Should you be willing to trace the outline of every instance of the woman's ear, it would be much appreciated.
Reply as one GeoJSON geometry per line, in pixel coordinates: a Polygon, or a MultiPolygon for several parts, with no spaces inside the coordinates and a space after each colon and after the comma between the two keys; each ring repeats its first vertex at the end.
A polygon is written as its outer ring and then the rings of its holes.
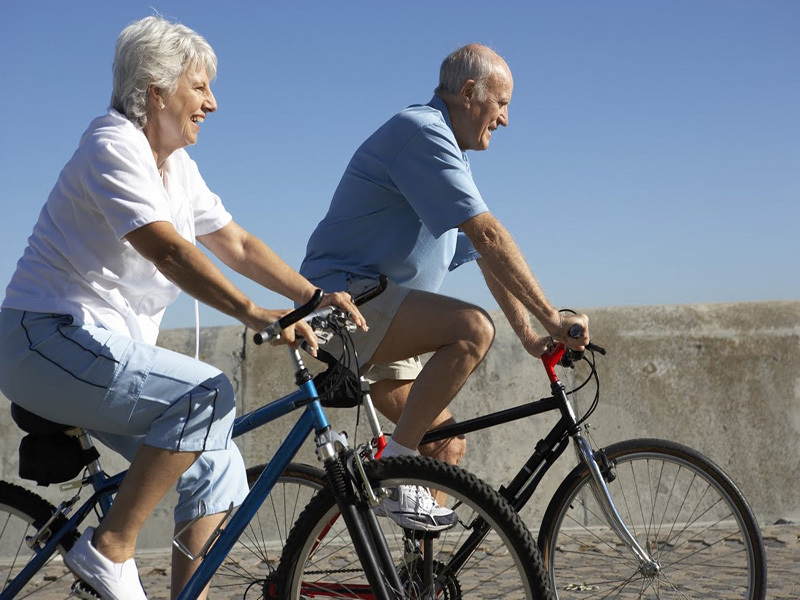
{"type": "Polygon", "coordinates": [[[162,91],[158,87],[154,85],[150,85],[148,89],[148,96],[153,105],[163,109],[165,105],[164,97],[162,91]]]}

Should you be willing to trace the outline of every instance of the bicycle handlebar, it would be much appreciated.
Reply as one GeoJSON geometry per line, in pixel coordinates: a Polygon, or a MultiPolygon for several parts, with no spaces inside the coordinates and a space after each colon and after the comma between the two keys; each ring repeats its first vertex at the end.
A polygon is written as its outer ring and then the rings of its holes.
{"type": "Polygon", "coordinates": [[[285,315],[278,320],[269,325],[263,331],[254,334],[253,338],[254,342],[258,345],[277,339],[283,330],[297,322],[308,317],[319,305],[322,299],[323,293],[322,289],[317,289],[311,299],[301,306],[285,315]]]}
{"type": "MultiPolygon", "coordinates": [[[[348,315],[332,305],[317,309],[322,299],[323,293],[321,289],[317,289],[314,295],[308,302],[282,317],[277,321],[271,324],[253,336],[254,342],[258,345],[275,340],[279,337],[282,330],[301,320],[311,323],[316,318],[325,319],[338,310],[345,319],[348,315]]],[[[380,275],[377,285],[368,289],[353,299],[354,303],[358,306],[372,299],[382,293],[387,288],[388,280],[387,275],[380,275]]]]}

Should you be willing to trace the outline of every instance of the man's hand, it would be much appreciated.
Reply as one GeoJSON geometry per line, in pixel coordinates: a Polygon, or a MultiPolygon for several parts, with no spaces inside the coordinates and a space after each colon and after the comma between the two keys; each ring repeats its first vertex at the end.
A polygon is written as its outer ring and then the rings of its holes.
{"type": "Polygon", "coordinates": [[[583,351],[590,340],[589,331],[589,321],[587,315],[581,314],[560,313],[560,324],[559,331],[552,334],[555,340],[563,343],[568,347],[574,350],[583,351]],[[570,335],[570,330],[577,331],[581,331],[578,336],[570,335]],[[579,326],[573,329],[575,325],[579,326]]]}
{"type": "Polygon", "coordinates": [[[552,345],[550,336],[539,336],[531,331],[525,338],[521,340],[524,348],[530,355],[536,358],[541,358],[549,349],[550,351],[552,345]]]}

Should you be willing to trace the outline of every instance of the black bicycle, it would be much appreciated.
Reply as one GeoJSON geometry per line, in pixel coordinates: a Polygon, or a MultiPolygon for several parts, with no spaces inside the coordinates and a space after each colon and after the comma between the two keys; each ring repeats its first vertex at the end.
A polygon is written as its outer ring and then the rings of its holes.
{"type": "MultiPolygon", "coordinates": [[[[528,503],[547,472],[572,444],[579,463],[565,478],[550,501],[539,528],[538,542],[553,589],[559,599],[618,598],[711,598],[763,600],[766,593],[767,568],[763,542],[755,516],[739,489],[717,465],[695,450],[673,442],[656,439],[633,439],[594,449],[585,433],[587,420],[597,408],[600,396],[596,357],[607,351],[592,343],[583,354],[557,344],[541,359],[550,383],[551,396],[428,432],[421,443],[433,442],[549,412],[560,415],[549,434],[533,445],[533,452],[513,480],[498,491],[518,512],[528,503]],[[568,391],[555,372],[556,366],[589,369],[574,388],[568,391]],[[593,381],[594,397],[585,413],[579,414],[571,397],[593,381]]],[[[335,506],[329,501],[312,504],[292,534],[299,539],[318,538],[315,544],[323,546],[327,538],[326,526],[335,520],[335,506]]],[[[373,412],[367,389],[351,382],[351,392],[343,397],[335,392],[323,396],[323,404],[335,406],[359,406],[373,412]]],[[[329,367],[326,373],[331,380],[346,378],[352,355],[346,351],[338,361],[328,357],[329,367]]],[[[458,552],[466,555],[482,544],[479,534],[465,541],[458,552]]],[[[314,485],[314,477],[301,478],[296,483],[314,485]]],[[[373,436],[378,439],[382,431],[370,421],[373,436]]],[[[320,577],[336,577],[317,568],[320,577]]]]}

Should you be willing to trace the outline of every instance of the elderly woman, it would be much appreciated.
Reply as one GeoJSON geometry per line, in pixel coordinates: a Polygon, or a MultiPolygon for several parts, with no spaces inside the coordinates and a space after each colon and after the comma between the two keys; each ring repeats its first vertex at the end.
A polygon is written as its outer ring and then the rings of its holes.
{"type": "MultiPolygon", "coordinates": [[[[117,39],[111,108],[90,124],[47,200],[8,288],[0,314],[0,389],[11,401],[52,421],[83,426],[131,461],[130,469],[106,518],[94,529],[89,528],[65,559],[68,566],[106,599],[145,599],[133,558],[138,531],[168,489],[177,482],[176,531],[197,516],[200,499],[206,503],[208,515],[196,521],[187,533],[189,546],[199,550],[231,503],[238,505],[248,491],[242,458],[230,438],[235,406],[232,384],[216,367],[154,346],[162,314],[182,290],[257,331],[287,312],[259,307],[232,284],[195,245],[196,239],[230,268],[298,303],[309,299],[316,289],[259,240],[235,223],[216,195],[210,191],[184,147],[195,144],[205,118],[218,108],[209,84],[216,74],[217,57],[205,39],[190,29],[159,17],[148,17],[128,26],[117,39]]],[[[181,553],[173,553],[173,593],[177,595],[195,568],[181,553]]],[[[323,299],[353,313],[361,328],[366,325],[347,294],[331,294],[323,299]]],[[[307,325],[298,324],[298,332],[315,345],[315,338],[307,325]]],[[[287,330],[283,339],[293,343],[295,331],[287,330]]]]}

